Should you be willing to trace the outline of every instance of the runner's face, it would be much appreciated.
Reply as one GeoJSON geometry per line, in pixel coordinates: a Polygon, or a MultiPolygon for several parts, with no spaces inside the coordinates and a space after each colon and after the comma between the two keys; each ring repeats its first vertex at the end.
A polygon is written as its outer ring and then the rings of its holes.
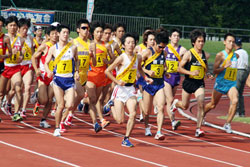
{"type": "Polygon", "coordinates": [[[17,24],[14,22],[9,23],[6,27],[6,28],[8,31],[8,33],[13,34],[15,34],[17,31],[17,24]]]}
{"type": "Polygon", "coordinates": [[[64,42],[68,41],[69,37],[69,30],[67,28],[63,28],[59,34],[59,40],[63,41],[64,42]]]}
{"type": "Polygon", "coordinates": [[[224,40],[225,49],[226,47],[228,50],[232,50],[234,48],[235,44],[235,38],[232,36],[227,36],[226,40],[224,40]]]}
{"type": "Polygon", "coordinates": [[[202,50],[203,47],[205,43],[203,36],[201,36],[197,38],[194,44],[194,47],[198,48],[196,49],[202,50]]]}
{"type": "Polygon", "coordinates": [[[108,28],[104,30],[103,39],[105,42],[109,42],[111,35],[111,31],[112,33],[111,29],[108,28]]]}
{"type": "Polygon", "coordinates": [[[56,30],[52,31],[51,30],[49,37],[52,42],[56,43],[58,38],[58,35],[56,30]]]}
{"type": "Polygon", "coordinates": [[[133,53],[135,46],[135,42],[134,38],[130,37],[127,37],[125,40],[124,45],[125,51],[129,53],[133,53]]]}
{"type": "Polygon", "coordinates": [[[155,44],[155,36],[151,34],[148,36],[147,43],[147,47],[153,47],[155,44]]]}
{"type": "Polygon", "coordinates": [[[23,25],[23,26],[19,28],[19,32],[21,35],[22,36],[27,36],[28,28],[28,26],[27,25],[23,25]]]}
{"type": "Polygon", "coordinates": [[[43,32],[43,30],[42,29],[38,29],[35,33],[36,33],[36,36],[41,37],[43,32]]]}
{"type": "Polygon", "coordinates": [[[80,27],[80,28],[77,29],[77,31],[79,34],[80,35],[85,38],[87,38],[89,34],[89,28],[88,24],[82,23],[80,27]]]}
{"type": "Polygon", "coordinates": [[[156,48],[155,48],[157,52],[161,52],[165,49],[166,45],[165,43],[159,43],[161,44],[156,44],[156,48]]]}
{"type": "Polygon", "coordinates": [[[171,43],[175,44],[179,44],[178,43],[180,39],[180,34],[177,32],[173,32],[171,36],[169,38],[171,41],[171,43]]]}
{"type": "Polygon", "coordinates": [[[125,33],[125,31],[123,27],[118,27],[116,31],[116,37],[120,39],[122,38],[122,37],[125,33]]]}
{"type": "Polygon", "coordinates": [[[103,28],[99,27],[97,27],[94,31],[94,39],[98,41],[100,41],[102,39],[103,33],[103,28]]]}

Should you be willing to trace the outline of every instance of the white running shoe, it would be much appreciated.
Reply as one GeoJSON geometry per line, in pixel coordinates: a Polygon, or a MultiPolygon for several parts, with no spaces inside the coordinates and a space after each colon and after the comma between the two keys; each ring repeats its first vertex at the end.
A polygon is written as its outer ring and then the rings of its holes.
{"type": "Polygon", "coordinates": [[[159,133],[157,133],[154,138],[157,140],[164,140],[165,138],[165,136],[163,134],[159,133]]]}
{"type": "Polygon", "coordinates": [[[205,135],[204,131],[200,129],[196,129],[195,136],[196,137],[203,137],[205,135]]]}
{"type": "Polygon", "coordinates": [[[50,125],[49,124],[46,120],[40,122],[40,127],[45,128],[50,128],[52,126],[50,125]]]}
{"type": "Polygon", "coordinates": [[[58,129],[57,127],[54,132],[53,136],[58,137],[60,137],[61,136],[60,131],[59,127],[58,129]]]}
{"type": "Polygon", "coordinates": [[[177,129],[181,124],[182,123],[178,120],[179,121],[173,120],[175,121],[172,121],[171,125],[172,123],[172,130],[177,130],[177,129]]]}
{"type": "Polygon", "coordinates": [[[225,123],[223,127],[225,129],[226,133],[232,133],[232,131],[230,123],[225,123]]]}
{"type": "Polygon", "coordinates": [[[151,129],[150,131],[151,127],[147,127],[146,129],[145,127],[145,136],[152,136],[151,129]]]}

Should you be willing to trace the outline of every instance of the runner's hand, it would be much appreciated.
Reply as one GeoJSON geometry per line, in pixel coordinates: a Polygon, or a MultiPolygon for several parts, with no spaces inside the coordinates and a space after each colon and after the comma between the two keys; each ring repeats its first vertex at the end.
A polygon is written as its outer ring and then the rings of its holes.
{"type": "Polygon", "coordinates": [[[146,75],[145,78],[144,78],[147,83],[152,84],[153,83],[153,79],[152,78],[148,78],[146,75]]]}
{"type": "Polygon", "coordinates": [[[36,72],[36,76],[38,77],[41,76],[41,72],[40,69],[38,69],[34,72],[36,72]]]}
{"type": "Polygon", "coordinates": [[[52,78],[53,76],[53,72],[51,72],[50,69],[47,73],[48,78],[52,78]]]}
{"type": "Polygon", "coordinates": [[[212,81],[214,78],[214,77],[211,73],[207,73],[207,78],[211,79],[212,81]]]}
{"type": "Polygon", "coordinates": [[[231,66],[232,64],[233,63],[229,60],[230,61],[226,61],[224,68],[227,68],[231,66]]]}
{"type": "Polygon", "coordinates": [[[79,81],[80,77],[79,76],[79,72],[77,70],[75,73],[75,80],[79,81]]]}
{"type": "Polygon", "coordinates": [[[191,72],[192,74],[190,75],[194,76],[198,76],[200,72],[199,70],[196,70],[191,72]]]}
{"type": "Polygon", "coordinates": [[[150,77],[154,77],[155,76],[155,72],[151,70],[150,69],[147,73],[150,77]]]}
{"type": "Polygon", "coordinates": [[[120,80],[118,81],[118,85],[122,86],[126,85],[124,84],[126,83],[120,80]]]}
{"type": "Polygon", "coordinates": [[[172,77],[171,76],[171,74],[166,72],[165,76],[168,78],[172,77]]]}

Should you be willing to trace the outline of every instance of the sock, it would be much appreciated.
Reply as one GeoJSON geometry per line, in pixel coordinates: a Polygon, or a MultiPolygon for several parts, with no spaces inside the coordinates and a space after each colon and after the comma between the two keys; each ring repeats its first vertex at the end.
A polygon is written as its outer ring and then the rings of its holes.
{"type": "Polygon", "coordinates": [[[125,136],[124,139],[125,140],[129,139],[129,137],[125,136]]]}

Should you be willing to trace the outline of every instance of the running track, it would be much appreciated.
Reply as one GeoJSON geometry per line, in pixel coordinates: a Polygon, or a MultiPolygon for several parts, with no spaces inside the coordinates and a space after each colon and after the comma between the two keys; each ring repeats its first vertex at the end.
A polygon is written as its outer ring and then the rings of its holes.
{"type": "MultiPolygon", "coordinates": [[[[206,136],[202,138],[194,138],[196,123],[185,118],[177,114],[176,117],[182,122],[182,126],[176,131],[171,130],[169,119],[165,119],[163,132],[166,136],[165,141],[157,141],[152,137],[144,137],[144,124],[137,121],[134,130],[130,139],[135,146],[134,148],[126,148],[121,146],[122,137],[125,132],[126,124],[120,125],[116,124],[111,117],[105,117],[111,121],[111,125],[97,134],[93,131],[90,116],[76,111],[73,121],[73,126],[68,129],[67,133],[63,133],[63,137],[56,137],[52,136],[54,129],[42,129],[38,126],[41,116],[33,117],[30,110],[28,113],[28,118],[22,122],[16,123],[12,122],[10,118],[1,113],[2,123],[0,123],[0,166],[7,166],[12,167],[16,166],[21,167],[33,166],[42,167],[84,166],[88,167],[105,166],[133,167],[170,166],[243,166],[249,166],[250,162],[250,145],[249,138],[226,133],[222,131],[208,127],[203,128],[206,132],[206,136]]],[[[206,96],[210,97],[213,81],[206,80],[206,96]]],[[[156,132],[156,120],[154,116],[150,119],[152,125],[151,129],[154,136],[156,132]]],[[[54,121],[51,115],[48,122],[54,127],[54,121]]],[[[177,98],[180,98],[181,86],[177,93],[177,98]]],[[[223,100],[222,104],[229,104],[229,100],[223,100]]],[[[250,89],[246,88],[245,94],[250,94],[250,89]]],[[[229,107],[224,107],[225,113],[229,107]]],[[[34,105],[29,105],[30,109],[34,105]]]]}

